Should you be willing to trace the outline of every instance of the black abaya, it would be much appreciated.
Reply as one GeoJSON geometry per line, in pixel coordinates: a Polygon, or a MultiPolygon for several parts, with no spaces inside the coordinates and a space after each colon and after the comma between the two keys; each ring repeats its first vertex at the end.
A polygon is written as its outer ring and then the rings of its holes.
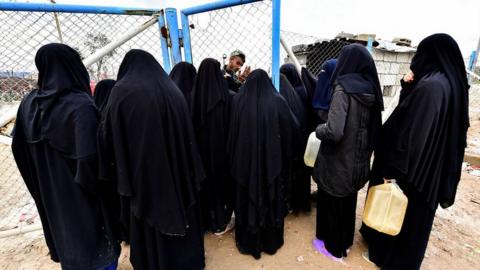
{"type": "Polygon", "coordinates": [[[81,61],[79,54],[71,48],[62,44],[49,44],[40,48],[34,60],[39,71],[38,87],[24,98],[19,108],[12,143],[12,150],[18,167],[28,189],[35,201],[42,223],[45,238],[52,260],[60,263],[63,269],[101,269],[113,263],[119,255],[119,245],[107,234],[99,194],[96,165],[97,161],[96,136],[98,113],[91,96],[88,73],[81,61]]]}
{"type": "Polygon", "coordinates": [[[303,159],[308,139],[307,122],[307,118],[306,111],[302,102],[285,75],[281,74],[280,81],[280,94],[284,97],[297,120],[299,128],[294,131],[295,132],[294,149],[292,167],[292,176],[290,185],[290,207],[294,212],[305,211],[310,211],[310,195],[311,187],[310,183],[311,173],[312,170],[306,166],[303,159]]]}
{"type": "Polygon", "coordinates": [[[189,269],[204,269],[204,252],[202,231],[198,223],[198,193],[204,173],[199,154],[196,146],[193,129],[186,102],[177,86],[167,75],[152,55],[142,50],[131,50],[126,55],[120,67],[117,81],[109,99],[99,132],[99,145],[105,152],[101,161],[100,171],[102,178],[118,180],[117,189],[120,195],[129,199],[130,221],[131,261],[135,269],[184,269],[185,263],[181,261],[180,257],[189,259],[189,269]],[[183,252],[172,257],[172,251],[179,251],[183,252]],[[112,177],[111,164],[115,165],[112,177]]]}
{"type": "Polygon", "coordinates": [[[410,67],[414,74],[414,80],[408,83],[404,82],[400,102],[382,128],[382,144],[374,160],[371,185],[379,184],[383,178],[396,179],[409,201],[406,215],[400,234],[394,237],[388,237],[363,225],[361,232],[368,244],[372,262],[387,269],[419,269],[423,259],[437,206],[448,207],[454,203],[457,185],[460,179],[462,162],[466,143],[466,134],[469,126],[468,107],[468,85],[463,60],[457,44],[451,37],[445,34],[435,34],[424,39],[419,45],[410,67]]]}
{"type": "Polygon", "coordinates": [[[320,240],[324,241],[326,249],[333,255],[338,258],[345,257],[347,256],[347,249],[353,244],[355,225],[356,215],[357,193],[355,193],[345,197],[335,197],[320,189],[318,189],[317,194],[316,238],[320,240]]]}
{"type": "Polygon", "coordinates": [[[283,232],[284,218],[287,212],[287,195],[286,186],[290,178],[292,151],[293,131],[296,127],[294,117],[283,97],[274,88],[266,72],[262,70],[255,70],[248,76],[247,80],[233,100],[231,126],[229,133],[229,151],[231,163],[231,170],[236,186],[235,194],[236,240],[238,249],[243,253],[250,254],[256,258],[260,258],[262,251],[273,255],[283,244],[283,232]]]}
{"type": "Polygon", "coordinates": [[[227,154],[227,146],[231,101],[232,97],[229,92],[228,87],[220,69],[220,64],[216,59],[206,58],[200,65],[193,89],[192,118],[200,153],[206,172],[206,178],[202,184],[201,196],[202,220],[204,231],[223,232],[231,218],[233,210],[232,187],[227,154]]]}

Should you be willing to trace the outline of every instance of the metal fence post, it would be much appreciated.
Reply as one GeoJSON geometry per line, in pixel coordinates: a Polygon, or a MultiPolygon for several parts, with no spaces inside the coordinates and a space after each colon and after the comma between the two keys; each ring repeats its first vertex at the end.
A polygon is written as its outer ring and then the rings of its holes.
{"type": "Polygon", "coordinates": [[[190,30],[188,16],[182,10],[181,12],[181,16],[183,43],[185,61],[191,63],[193,62],[192,59],[191,41],[190,38],[190,30]]]}
{"type": "Polygon", "coordinates": [[[168,74],[171,70],[171,64],[169,56],[168,58],[169,53],[167,41],[165,37],[163,35],[164,31],[161,29],[165,29],[166,25],[165,24],[164,14],[164,10],[162,10],[159,16],[158,21],[160,36],[161,49],[163,57],[163,67],[164,69],[168,74]]]}
{"type": "Polygon", "coordinates": [[[471,71],[474,71],[474,66],[473,66],[475,61],[476,55],[476,51],[472,51],[471,55],[470,56],[468,65],[467,69],[471,71]]]}
{"type": "Polygon", "coordinates": [[[367,49],[370,53],[371,55],[373,51],[372,47],[373,49],[373,39],[372,37],[368,37],[367,48],[367,49]]]}
{"type": "Polygon", "coordinates": [[[168,30],[171,43],[171,50],[172,64],[175,65],[180,62],[182,61],[181,54],[179,38],[179,30],[178,25],[177,12],[175,8],[168,8],[164,11],[166,11],[166,18],[167,24],[169,31],[168,30]]]}
{"type": "Polygon", "coordinates": [[[273,0],[272,3],[272,81],[278,92],[280,89],[280,77],[279,73],[280,65],[280,16],[281,0],[273,0]]]}

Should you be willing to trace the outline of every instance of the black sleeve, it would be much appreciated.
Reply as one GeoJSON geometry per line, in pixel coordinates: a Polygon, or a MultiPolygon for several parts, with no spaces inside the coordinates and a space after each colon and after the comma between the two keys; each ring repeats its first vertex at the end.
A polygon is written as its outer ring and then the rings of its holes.
{"type": "Polygon", "coordinates": [[[319,125],[316,129],[316,134],[317,138],[321,140],[325,140],[335,142],[339,142],[342,138],[344,133],[344,129],[346,121],[349,103],[348,95],[343,91],[335,91],[332,98],[332,101],[328,115],[328,119],[326,123],[319,125]]]}

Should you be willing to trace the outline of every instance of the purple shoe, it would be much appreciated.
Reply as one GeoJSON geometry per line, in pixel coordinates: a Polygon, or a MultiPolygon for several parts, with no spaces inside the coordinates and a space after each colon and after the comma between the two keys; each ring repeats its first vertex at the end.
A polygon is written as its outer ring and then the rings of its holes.
{"type": "Polygon", "coordinates": [[[324,241],[320,240],[315,238],[313,241],[313,245],[316,250],[328,258],[336,262],[341,262],[339,263],[345,264],[345,262],[343,260],[343,258],[339,258],[334,256],[325,248],[325,244],[324,241]]]}

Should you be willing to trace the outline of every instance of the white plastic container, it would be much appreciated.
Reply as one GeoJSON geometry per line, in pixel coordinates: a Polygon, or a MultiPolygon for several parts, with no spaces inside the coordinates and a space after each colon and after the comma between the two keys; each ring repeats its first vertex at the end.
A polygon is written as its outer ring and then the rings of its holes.
{"type": "Polygon", "coordinates": [[[316,137],[316,133],[312,132],[309,136],[304,156],[304,162],[307,166],[312,167],[314,167],[315,161],[317,157],[318,154],[321,141],[316,137]]]}

